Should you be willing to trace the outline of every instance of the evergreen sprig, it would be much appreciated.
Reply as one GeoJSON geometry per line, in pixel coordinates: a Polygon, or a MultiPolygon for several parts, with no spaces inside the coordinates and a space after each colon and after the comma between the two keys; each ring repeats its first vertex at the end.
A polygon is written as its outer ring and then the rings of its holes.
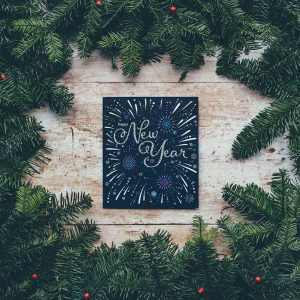
{"type": "MultiPolygon", "coordinates": [[[[88,251],[99,237],[97,227],[91,222],[79,223],[68,229],[64,227],[66,221],[72,221],[91,206],[91,200],[89,196],[73,194],[71,200],[54,201],[55,196],[44,188],[39,186],[23,185],[17,189],[3,188],[0,200],[1,207],[0,234],[1,238],[0,245],[0,265],[1,299],[27,299],[37,291],[37,286],[31,278],[31,274],[36,273],[40,277],[41,284],[53,282],[57,285],[57,272],[64,273],[57,266],[65,260],[69,267],[74,262],[79,269],[79,261],[84,261],[83,257],[87,257],[88,251]],[[71,260],[70,253],[77,253],[71,260]],[[79,253],[81,258],[76,260],[79,253]]],[[[58,285],[67,285],[70,293],[71,278],[76,281],[74,266],[72,266],[72,277],[66,277],[65,281],[61,280],[58,285]]],[[[70,199],[68,197],[60,199],[70,199]]]]}
{"type": "Polygon", "coordinates": [[[300,127],[299,122],[296,122],[290,126],[289,131],[289,147],[291,158],[293,159],[295,166],[297,175],[299,175],[300,173],[300,127]]]}
{"type": "Polygon", "coordinates": [[[263,148],[268,146],[273,140],[275,138],[283,134],[288,127],[290,125],[299,120],[300,114],[300,102],[299,98],[288,101],[278,101],[258,114],[255,118],[253,118],[250,124],[244,127],[240,134],[239,133],[232,147],[232,152],[234,157],[239,159],[242,158],[246,158],[258,152],[263,148]]]}
{"type": "MultiPolygon", "coordinates": [[[[225,67],[221,65],[217,70],[219,74],[223,74],[235,79],[239,80],[250,88],[265,96],[271,97],[275,100],[274,105],[257,115],[245,129],[238,135],[233,147],[233,155],[238,158],[244,158],[254,154],[272,142],[275,137],[283,134],[287,126],[291,122],[296,122],[300,117],[296,114],[293,119],[287,110],[289,105],[293,105],[299,99],[300,65],[300,54],[299,50],[300,32],[300,23],[299,19],[300,9],[299,1],[283,1],[279,0],[273,1],[256,1],[242,1],[241,5],[250,16],[259,21],[267,21],[272,27],[276,28],[277,33],[269,35],[272,37],[267,43],[261,57],[256,59],[246,58],[238,61],[238,55],[231,59],[225,67]],[[256,128],[260,124],[262,128],[256,128]],[[251,143],[248,142],[252,139],[251,143]]],[[[294,109],[289,112],[293,113],[294,109]]]]}
{"type": "Polygon", "coordinates": [[[19,115],[21,116],[2,113],[0,112],[1,119],[0,124],[0,175],[1,183],[10,186],[18,186],[23,178],[27,175],[38,172],[38,168],[40,165],[48,162],[47,154],[50,150],[45,145],[45,141],[40,134],[44,131],[40,123],[33,117],[19,115]]]}
{"type": "Polygon", "coordinates": [[[232,256],[236,259],[236,263],[241,273],[241,278],[250,276],[251,272],[256,272],[256,274],[262,274],[268,281],[268,288],[264,288],[265,299],[286,297],[288,299],[295,297],[300,288],[296,283],[295,268],[299,263],[298,254],[299,248],[299,186],[297,182],[292,182],[286,170],[281,170],[273,175],[271,186],[271,193],[267,193],[260,189],[254,185],[249,185],[244,188],[236,186],[228,186],[224,188],[223,193],[224,199],[232,206],[254,223],[244,222],[235,223],[230,217],[225,217],[218,222],[219,226],[225,235],[232,252],[232,256]],[[244,272],[244,267],[247,272],[244,272]],[[292,286],[288,287],[290,283],[292,286]],[[286,293],[284,289],[288,290],[286,293]]]}

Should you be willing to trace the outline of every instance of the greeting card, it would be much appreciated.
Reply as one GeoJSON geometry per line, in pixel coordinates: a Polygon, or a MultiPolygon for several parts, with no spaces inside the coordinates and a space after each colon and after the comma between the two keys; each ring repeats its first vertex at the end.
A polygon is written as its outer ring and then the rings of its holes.
{"type": "Polygon", "coordinates": [[[199,170],[198,163],[199,159],[198,148],[198,97],[104,97],[103,102],[103,183],[103,208],[133,208],[150,209],[154,208],[169,209],[190,209],[198,207],[198,178],[199,170]]]}

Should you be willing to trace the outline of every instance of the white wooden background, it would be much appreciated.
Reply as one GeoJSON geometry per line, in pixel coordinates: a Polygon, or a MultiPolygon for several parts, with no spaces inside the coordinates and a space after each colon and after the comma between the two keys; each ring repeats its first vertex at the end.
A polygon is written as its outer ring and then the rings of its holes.
{"type": "Polygon", "coordinates": [[[272,174],[280,168],[292,169],[292,164],[288,156],[287,142],[282,138],[277,139],[271,146],[260,154],[245,161],[234,160],[231,155],[231,147],[235,137],[246,124],[262,109],[268,105],[268,99],[258,96],[239,82],[215,75],[215,58],[209,58],[201,69],[190,73],[184,82],[178,83],[179,73],[174,71],[167,57],[160,63],[145,65],[139,77],[132,79],[123,77],[120,70],[113,71],[109,60],[102,57],[95,52],[89,60],[81,60],[75,51],[73,67],[61,80],[75,95],[74,105],[67,116],[57,116],[47,108],[36,110],[33,114],[41,121],[46,130],[47,145],[53,149],[50,163],[42,168],[40,175],[35,175],[31,182],[43,185],[53,192],[84,191],[91,194],[94,201],[93,208],[84,216],[95,220],[102,230],[102,242],[121,244],[123,240],[137,238],[143,230],[151,233],[160,228],[166,229],[174,235],[174,241],[182,245],[190,235],[192,217],[198,213],[211,225],[215,224],[217,219],[229,210],[222,211],[225,204],[221,196],[221,189],[227,183],[244,184],[251,181],[267,188],[272,174]],[[102,97],[107,96],[195,96],[199,97],[199,109],[200,125],[199,129],[200,143],[200,207],[196,210],[114,210],[102,209],[102,97]]]}

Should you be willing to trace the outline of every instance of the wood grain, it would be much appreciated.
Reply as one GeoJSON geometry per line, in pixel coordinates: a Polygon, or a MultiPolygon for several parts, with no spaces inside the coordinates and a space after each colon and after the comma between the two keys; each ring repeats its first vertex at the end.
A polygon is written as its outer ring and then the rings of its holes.
{"type": "Polygon", "coordinates": [[[47,144],[52,150],[50,163],[44,167],[41,173],[32,178],[33,184],[41,184],[56,193],[73,190],[89,192],[94,200],[93,208],[84,217],[93,218],[103,231],[103,241],[119,243],[129,238],[135,238],[143,229],[152,232],[159,228],[167,229],[174,234],[174,240],[182,245],[189,234],[193,215],[200,214],[210,224],[215,224],[217,219],[228,211],[221,196],[222,187],[227,183],[243,184],[253,182],[267,188],[272,174],[280,168],[292,169],[292,164],[288,156],[287,142],[283,138],[279,138],[267,149],[260,154],[247,160],[234,160],[231,155],[231,147],[235,137],[240,131],[260,110],[268,105],[269,100],[254,93],[238,82],[217,76],[215,72],[215,59],[208,59],[206,65],[199,70],[191,72],[184,83],[178,83],[179,73],[173,70],[167,58],[160,63],[150,64],[144,67],[140,76],[135,79],[124,78],[119,71],[112,71],[109,61],[96,53],[88,60],[80,60],[75,52],[74,66],[61,80],[75,95],[74,104],[69,114],[63,117],[55,115],[46,108],[37,110],[33,113],[42,123],[46,129],[47,144]],[[102,209],[102,96],[199,96],[199,107],[200,125],[199,129],[200,145],[200,207],[196,210],[116,210],[102,209]]]}

